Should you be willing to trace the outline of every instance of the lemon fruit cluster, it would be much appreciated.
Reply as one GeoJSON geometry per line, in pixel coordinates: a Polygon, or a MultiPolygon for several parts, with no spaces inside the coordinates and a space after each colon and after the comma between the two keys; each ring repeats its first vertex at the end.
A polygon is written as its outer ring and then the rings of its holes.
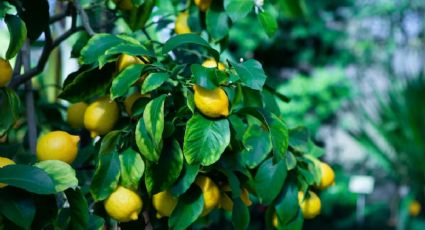
{"type": "Polygon", "coordinates": [[[72,135],[66,132],[62,131],[52,131],[42,136],[38,139],[36,149],[36,153],[37,159],[41,161],[46,160],[60,160],[69,164],[71,164],[75,159],[77,155],[78,151],[78,144],[80,140],[79,136],[72,135]]]}
{"type": "Polygon", "coordinates": [[[209,7],[212,1],[213,0],[195,0],[194,2],[200,10],[201,11],[205,12],[209,7]]]}
{"type": "Polygon", "coordinates": [[[175,23],[175,33],[178,34],[184,34],[191,33],[190,26],[189,28],[188,22],[189,16],[188,12],[182,12],[177,15],[175,23]]]}
{"type": "Polygon", "coordinates": [[[173,196],[170,190],[166,190],[161,192],[154,195],[152,199],[152,202],[153,206],[157,212],[156,215],[157,219],[164,217],[169,217],[176,206],[178,201],[177,197],[173,196]]]}
{"type": "Polygon", "coordinates": [[[321,190],[325,189],[333,185],[334,183],[335,178],[335,174],[333,170],[327,163],[321,162],[320,163],[320,167],[322,176],[321,179],[320,183],[317,187],[321,190]]]}
{"type": "Polygon", "coordinates": [[[12,68],[8,60],[6,60],[2,58],[0,58],[0,87],[3,87],[7,85],[11,79],[13,73],[12,68]]]}
{"type": "Polygon", "coordinates": [[[308,192],[308,195],[305,196],[305,195],[301,190],[298,194],[298,199],[301,210],[305,219],[312,219],[316,217],[316,216],[320,214],[321,207],[321,203],[320,199],[317,195],[317,194],[311,191],[308,192]]]}
{"type": "Polygon", "coordinates": [[[93,138],[100,135],[104,135],[111,131],[118,120],[119,116],[119,111],[118,104],[107,96],[104,96],[99,98],[90,104],[87,108],[84,115],[84,125],[86,129],[90,131],[91,135],[93,138]]]}
{"type": "Polygon", "coordinates": [[[88,106],[85,102],[79,102],[69,106],[67,110],[67,121],[73,129],[80,129],[84,127],[84,114],[88,106]]]}
{"type": "Polygon", "coordinates": [[[203,87],[195,84],[193,87],[194,91],[194,99],[195,105],[200,112],[206,116],[212,118],[218,118],[223,116],[226,117],[229,115],[229,102],[228,97],[224,90],[220,86],[212,90],[203,87]]]}
{"type": "MultiPolygon", "coordinates": [[[[1,168],[5,166],[14,164],[16,163],[12,160],[8,158],[4,157],[0,157],[0,168],[1,168]]],[[[6,187],[7,185],[8,184],[0,183],[0,188],[6,187]]]]}
{"type": "Polygon", "coordinates": [[[142,209],[143,205],[142,199],[140,197],[137,193],[131,190],[121,186],[118,186],[115,191],[111,193],[109,197],[104,201],[104,205],[105,209],[109,216],[116,220],[120,222],[125,222],[137,220],[138,216],[142,209]]]}
{"type": "Polygon", "coordinates": [[[205,216],[209,214],[212,210],[218,207],[219,207],[220,199],[220,192],[219,188],[214,182],[211,178],[210,178],[206,176],[200,175],[196,178],[195,182],[198,187],[202,190],[204,201],[204,205],[203,210],[201,214],[201,216],[205,216]]]}

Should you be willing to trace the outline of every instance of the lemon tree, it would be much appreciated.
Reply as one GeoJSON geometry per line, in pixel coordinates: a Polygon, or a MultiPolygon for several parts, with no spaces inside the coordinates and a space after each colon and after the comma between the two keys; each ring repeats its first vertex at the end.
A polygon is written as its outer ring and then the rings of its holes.
{"type": "Polygon", "coordinates": [[[180,1],[140,0],[92,1],[58,1],[34,0],[0,1],[0,16],[8,26],[10,40],[5,58],[0,60],[0,136],[6,138],[0,150],[1,159],[7,159],[0,169],[0,214],[3,228],[44,229],[93,229],[112,228],[119,225],[120,229],[139,229],[145,227],[179,229],[207,226],[217,220],[217,215],[224,214],[223,223],[232,225],[237,229],[247,229],[250,223],[252,210],[265,206],[263,228],[301,229],[305,218],[312,218],[320,213],[320,198],[311,191],[331,186],[334,179],[333,171],[317,160],[325,152],[311,141],[307,130],[302,127],[288,127],[275,101],[288,99],[267,83],[267,74],[261,61],[248,57],[233,57],[226,43],[233,25],[248,16],[257,18],[262,28],[259,32],[271,37],[278,31],[277,17],[280,13],[291,17],[300,16],[301,3],[295,1],[211,0],[180,1]],[[41,100],[34,104],[34,98],[46,92],[30,79],[52,80],[51,75],[42,74],[53,50],[74,35],[70,57],[79,63],[65,79],[53,101],[41,100]],[[70,28],[52,38],[52,24],[70,19],[70,28]],[[43,48],[37,63],[31,63],[30,50],[41,44],[43,48]],[[57,15],[51,15],[53,6],[62,11],[57,15]]]}

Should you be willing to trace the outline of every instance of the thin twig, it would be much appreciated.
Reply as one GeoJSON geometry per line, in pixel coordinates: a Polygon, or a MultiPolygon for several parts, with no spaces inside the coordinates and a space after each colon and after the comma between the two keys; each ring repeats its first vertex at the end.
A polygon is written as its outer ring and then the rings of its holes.
{"type": "MultiPolygon", "coordinates": [[[[36,117],[33,92],[32,85],[32,81],[27,81],[25,84],[25,99],[26,109],[28,128],[28,138],[30,150],[32,154],[36,154],[36,142],[37,136],[36,117]]],[[[24,72],[30,71],[30,62],[31,58],[29,41],[27,40],[24,45],[21,51],[22,52],[20,56],[24,68],[24,72]]]]}
{"type": "Polygon", "coordinates": [[[72,28],[53,41],[51,45],[49,47],[48,45],[44,46],[43,50],[38,63],[37,66],[31,69],[20,76],[16,76],[13,80],[10,85],[11,88],[15,88],[21,84],[29,80],[36,75],[37,75],[42,72],[48,60],[48,58],[52,50],[55,48],[62,42],[68,38],[76,32],[85,29],[81,26],[73,28],[72,28]]]}
{"type": "Polygon", "coordinates": [[[74,0],[74,5],[77,10],[78,14],[81,16],[81,20],[84,27],[86,31],[89,35],[89,36],[93,36],[95,33],[91,27],[90,24],[88,17],[86,13],[83,8],[82,8],[80,3],[79,0],[74,0]]]}

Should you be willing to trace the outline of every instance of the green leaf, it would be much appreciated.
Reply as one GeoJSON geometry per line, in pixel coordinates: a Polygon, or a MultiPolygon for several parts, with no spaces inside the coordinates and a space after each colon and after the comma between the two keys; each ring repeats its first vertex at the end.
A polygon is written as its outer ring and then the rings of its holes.
{"type": "Polygon", "coordinates": [[[146,129],[144,120],[140,118],[136,127],[135,136],[135,140],[140,152],[146,159],[150,161],[156,162],[158,161],[160,156],[160,152],[156,149],[153,141],[149,134],[148,134],[146,129]]]}
{"type": "Polygon", "coordinates": [[[262,90],[264,84],[267,77],[262,67],[261,63],[253,59],[248,60],[242,63],[231,62],[232,65],[235,69],[237,73],[241,80],[242,85],[243,85],[255,90],[262,90]]]}
{"type": "Polygon", "coordinates": [[[308,131],[307,128],[303,127],[295,127],[297,128],[290,129],[289,132],[289,145],[296,151],[304,153],[308,153],[312,150],[314,145],[310,139],[310,136],[308,131]]]}
{"type": "Polygon", "coordinates": [[[229,19],[223,9],[222,4],[216,4],[213,2],[206,12],[206,16],[205,20],[206,26],[208,32],[216,42],[226,37],[229,31],[229,19]]]}
{"type": "Polygon", "coordinates": [[[219,86],[218,79],[215,75],[216,68],[207,68],[202,66],[198,64],[192,64],[191,66],[191,70],[193,75],[194,81],[194,83],[208,89],[212,90],[218,87],[219,86]]]}
{"type": "Polygon", "coordinates": [[[27,30],[27,35],[31,42],[36,41],[41,34],[49,24],[49,5],[47,0],[21,0],[19,6],[20,10],[18,10],[19,17],[25,22],[27,30]]]}
{"type": "Polygon", "coordinates": [[[248,14],[252,9],[254,5],[254,1],[252,0],[224,0],[224,8],[226,12],[232,20],[234,22],[235,22],[240,19],[246,17],[248,14]]]}
{"type": "Polygon", "coordinates": [[[121,131],[116,130],[110,132],[104,136],[100,145],[99,154],[107,154],[116,150],[121,136],[120,135],[121,131]]]}
{"type": "MultiPolygon", "coordinates": [[[[287,229],[288,225],[291,224],[300,212],[298,201],[298,191],[297,187],[295,183],[290,182],[285,184],[283,190],[276,202],[275,208],[281,229],[287,229]]],[[[294,228],[297,229],[302,229],[300,228],[294,228]]],[[[302,227],[302,221],[301,224],[302,227]]],[[[301,218],[302,220],[302,215],[301,218]]]]}
{"type": "Polygon", "coordinates": [[[85,47],[81,50],[81,55],[80,60],[81,64],[89,65],[97,63],[101,56],[105,55],[106,51],[110,49],[115,46],[119,45],[122,43],[126,43],[126,40],[123,39],[117,36],[111,34],[101,33],[102,34],[97,34],[92,37],[87,43],[85,47]]]}
{"type": "Polygon", "coordinates": [[[15,224],[24,229],[30,229],[35,215],[36,211],[35,205],[33,199],[31,198],[31,194],[22,191],[0,189],[0,213],[15,224]]]}
{"type": "Polygon", "coordinates": [[[250,168],[254,168],[264,160],[265,160],[272,149],[272,144],[270,134],[260,126],[256,124],[249,126],[245,133],[243,137],[243,144],[245,148],[240,154],[243,163],[250,168]]]}
{"type": "Polygon", "coordinates": [[[37,167],[26,165],[10,165],[0,168],[0,183],[4,183],[10,186],[17,187],[36,194],[54,194],[56,193],[54,181],[50,177],[45,171],[37,167]]]}
{"type": "Polygon", "coordinates": [[[237,199],[233,199],[232,221],[232,222],[234,229],[241,230],[247,229],[249,225],[250,221],[250,215],[248,207],[245,205],[239,197],[235,198],[237,199]]]}
{"type": "Polygon", "coordinates": [[[13,15],[7,14],[4,19],[9,31],[10,37],[10,41],[9,46],[6,53],[6,59],[10,59],[14,57],[19,51],[23,45],[25,40],[27,37],[27,31],[25,23],[20,17],[13,15]]]}
{"type": "Polygon", "coordinates": [[[164,72],[162,73],[151,73],[144,81],[142,87],[142,91],[141,89],[142,94],[145,94],[154,90],[160,87],[164,82],[168,80],[170,76],[169,75],[169,74],[164,72]]]}
{"type": "Polygon", "coordinates": [[[194,115],[187,123],[184,139],[184,144],[183,151],[186,161],[190,164],[200,164],[204,166],[208,166],[218,161],[221,155],[230,142],[230,129],[228,119],[214,120],[209,120],[200,115],[194,115]]]}
{"type": "Polygon", "coordinates": [[[269,37],[271,37],[277,32],[278,28],[277,20],[269,13],[264,11],[264,12],[259,13],[258,16],[259,20],[263,27],[266,33],[269,37]]]}
{"type": "Polygon", "coordinates": [[[3,136],[13,125],[18,120],[21,107],[21,105],[19,97],[12,89],[8,88],[0,88],[0,118],[1,116],[0,123],[0,136],[3,136]]]}
{"type": "Polygon", "coordinates": [[[190,190],[179,198],[178,202],[171,215],[168,221],[168,225],[170,229],[183,230],[187,228],[201,215],[203,208],[204,204],[204,200],[202,195],[202,191],[196,186],[191,190],[190,190]]]}
{"type": "Polygon", "coordinates": [[[260,203],[265,204],[269,204],[277,197],[281,190],[286,178],[287,174],[287,170],[285,161],[281,161],[274,165],[272,159],[269,159],[264,162],[260,166],[255,177],[255,185],[257,193],[260,203]]]}
{"type": "Polygon", "coordinates": [[[297,163],[297,161],[293,153],[291,152],[287,152],[286,156],[286,160],[287,168],[288,171],[294,169],[296,167],[297,163]]]}
{"type": "Polygon", "coordinates": [[[141,177],[142,177],[145,170],[145,165],[143,160],[139,154],[137,152],[130,148],[129,148],[123,152],[119,157],[120,161],[121,175],[121,179],[120,184],[125,187],[130,189],[137,190],[141,177]]]}
{"type": "Polygon", "coordinates": [[[53,181],[55,185],[55,191],[60,192],[64,191],[69,188],[76,188],[78,185],[78,179],[77,181],[75,170],[68,164],[64,162],[57,160],[45,160],[47,161],[42,161],[35,164],[34,166],[35,166],[42,169],[50,176],[53,181]]]}
{"type": "Polygon", "coordinates": [[[72,189],[67,189],[65,192],[66,197],[69,204],[71,213],[70,212],[71,218],[69,229],[71,229],[84,230],[88,228],[89,216],[89,209],[87,201],[82,192],[78,188],[74,190],[72,189]]]}
{"type": "Polygon", "coordinates": [[[269,126],[271,139],[273,147],[274,154],[274,158],[277,160],[283,159],[285,155],[288,148],[289,140],[288,128],[287,127],[285,123],[275,115],[271,113],[271,117],[269,119],[269,126]]]}
{"type": "Polygon", "coordinates": [[[154,144],[155,148],[157,152],[161,152],[162,144],[162,135],[164,128],[164,106],[166,95],[162,95],[150,101],[146,106],[143,115],[143,119],[145,124],[146,130],[154,144]]]}
{"type": "Polygon", "coordinates": [[[178,178],[183,167],[183,155],[180,147],[177,141],[169,141],[165,146],[162,152],[159,160],[157,164],[149,162],[147,164],[147,169],[145,175],[145,179],[146,187],[149,193],[154,194],[160,192],[169,188],[178,178]]]}
{"type": "Polygon", "coordinates": [[[115,64],[108,64],[101,69],[93,68],[75,72],[75,75],[71,74],[68,76],[69,80],[66,79],[63,87],[63,91],[60,93],[59,97],[73,103],[90,100],[94,97],[98,96],[102,96],[107,94],[110,85],[114,77],[113,73],[115,69],[115,64]]]}
{"type": "Polygon", "coordinates": [[[194,44],[202,46],[206,48],[211,56],[212,56],[217,60],[219,60],[219,52],[218,52],[209,45],[208,42],[198,35],[188,33],[190,34],[185,34],[177,35],[171,38],[164,44],[162,52],[165,56],[168,52],[180,46],[190,44],[194,44]]]}
{"type": "Polygon", "coordinates": [[[290,18],[295,18],[303,16],[303,11],[300,0],[279,0],[282,10],[281,11],[284,15],[290,18]]]}
{"type": "Polygon", "coordinates": [[[183,162],[183,167],[179,177],[174,185],[171,189],[172,194],[177,197],[181,195],[187,191],[195,180],[199,170],[200,166],[196,164],[190,165],[186,164],[188,163],[183,162]]]}
{"type": "Polygon", "coordinates": [[[108,55],[125,54],[133,56],[145,56],[154,57],[154,55],[152,52],[141,45],[139,44],[127,43],[123,43],[125,44],[120,44],[113,47],[107,50],[104,54],[108,55]]]}
{"type": "Polygon", "coordinates": [[[122,71],[113,79],[112,84],[110,91],[112,100],[118,97],[124,96],[132,85],[140,79],[142,70],[143,70],[145,65],[141,64],[132,64],[126,68],[122,71]]]}
{"type": "Polygon", "coordinates": [[[102,230],[104,226],[105,222],[106,221],[102,218],[96,215],[93,214],[89,216],[88,230],[102,230]]]}
{"type": "Polygon", "coordinates": [[[90,192],[92,196],[95,201],[100,201],[105,199],[114,191],[118,184],[120,173],[120,163],[119,158],[117,152],[113,151],[105,154],[100,154],[98,164],[90,186],[90,192]]]}

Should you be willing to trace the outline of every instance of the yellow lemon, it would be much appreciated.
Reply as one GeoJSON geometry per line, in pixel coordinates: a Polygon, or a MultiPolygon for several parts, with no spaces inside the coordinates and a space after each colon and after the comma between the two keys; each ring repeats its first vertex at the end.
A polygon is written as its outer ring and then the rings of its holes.
{"type": "Polygon", "coordinates": [[[273,216],[272,223],[275,228],[279,227],[278,226],[278,218],[276,214],[276,212],[273,216]]]}
{"type": "Polygon", "coordinates": [[[120,222],[126,222],[138,219],[138,214],[142,211],[143,203],[139,195],[135,192],[122,186],[118,186],[118,188],[104,201],[104,205],[105,209],[109,216],[116,220],[120,222]]]}
{"type": "Polygon", "coordinates": [[[209,68],[217,68],[217,66],[219,70],[224,71],[226,69],[225,65],[221,62],[218,63],[218,65],[214,58],[209,59],[205,60],[202,64],[202,66],[209,68]]]}
{"type": "Polygon", "coordinates": [[[335,174],[331,167],[327,164],[323,162],[320,162],[320,167],[322,175],[320,183],[318,186],[318,188],[322,190],[325,189],[334,184],[335,174]]]}
{"type": "Polygon", "coordinates": [[[202,191],[204,200],[204,205],[203,210],[201,214],[201,216],[205,216],[209,214],[214,208],[218,207],[218,206],[220,202],[220,191],[217,185],[208,177],[200,175],[196,179],[195,183],[199,186],[202,191]]]}
{"type": "Polygon", "coordinates": [[[132,1],[130,0],[114,0],[114,3],[117,5],[118,9],[125,11],[126,10],[131,10],[133,7],[132,1]]]}
{"type": "Polygon", "coordinates": [[[139,92],[135,92],[129,96],[124,100],[124,104],[126,112],[130,115],[132,115],[132,107],[136,101],[140,98],[144,97],[148,97],[151,95],[144,95],[139,92]]]}
{"type": "Polygon", "coordinates": [[[84,127],[84,113],[88,106],[86,103],[82,102],[78,102],[69,106],[67,112],[67,121],[70,125],[72,128],[77,129],[84,127]]]}
{"type": "MultiPolygon", "coordinates": [[[[233,202],[231,198],[225,193],[224,192],[228,192],[232,190],[231,189],[229,185],[227,184],[222,187],[222,191],[224,191],[221,195],[220,202],[220,207],[228,211],[232,211],[233,209],[233,202]]],[[[249,193],[247,189],[246,188],[242,188],[242,192],[240,196],[241,199],[246,206],[249,206],[253,204],[249,198],[249,193]]]]}
{"type": "Polygon", "coordinates": [[[418,215],[419,215],[419,214],[421,210],[421,205],[418,201],[414,200],[416,201],[412,201],[409,206],[409,214],[414,217],[418,215]]]}
{"type": "Polygon", "coordinates": [[[298,199],[301,210],[305,219],[311,219],[315,217],[320,214],[321,206],[321,202],[319,197],[313,192],[309,191],[309,196],[304,198],[304,193],[300,191],[298,194],[298,199]]]}
{"type": "Polygon", "coordinates": [[[195,5],[197,5],[200,10],[204,12],[208,9],[212,1],[213,0],[196,0],[194,1],[195,5]]]}
{"type": "Polygon", "coordinates": [[[191,31],[188,24],[188,20],[189,16],[188,12],[182,12],[177,15],[175,23],[175,33],[178,34],[182,34],[191,33],[191,31]]]}
{"type": "Polygon", "coordinates": [[[178,201],[177,197],[174,197],[169,190],[168,190],[155,194],[153,197],[153,202],[152,200],[153,205],[157,212],[156,217],[159,218],[165,217],[169,217],[176,206],[178,201]]]}
{"type": "MultiPolygon", "coordinates": [[[[0,168],[1,168],[8,165],[14,164],[16,163],[12,160],[8,158],[2,157],[0,157],[0,168]]],[[[6,187],[7,185],[8,184],[0,183],[0,188],[6,187]]]]}
{"type": "Polygon", "coordinates": [[[221,87],[217,87],[216,89],[212,90],[207,89],[195,84],[193,87],[194,91],[194,101],[196,106],[201,113],[208,117],[215,118],[222,117],[220,116],[225,116],[225,117],[229,115],[229,103],[228,98],[225,92],[221,87]]]}
{"type": "Polygon", "coordinates": [[[119,73],[127,67],[133,64],[145,64],[140,58],[133,56],[125,54],[121,54],[119,58],[118,57],[117,65],[117,69],[119,73]]]}
{"type": "Polygon", "coordinates": [[[115,101],[111,101],[107,95],[103,97],[99,98],[88,106],[84,115],[84,124],[86,128],[90,131],[93,138],[99,135],[104,135],[111,131],[118,119],[119,115],[119,109],[117,104],[115,101]]]}
{"type": "Polygon", "coordinates": [[[12,68],[8,60],[6,60],[2,58],[0,58],[0,87],[3,87],[7,85],[11,79],[13,73],[12,68]]]}
{"type": "Polygon", "coordinates": [[[46,160],[60,160],[70,164],[74,161],[77,155],[78,151],[78,143],[81,137],[73,135],[63,131],[53,131],[44,135],[39,138],[37,143],[36,150],[37,159],[41,161],[46,160]]]}

